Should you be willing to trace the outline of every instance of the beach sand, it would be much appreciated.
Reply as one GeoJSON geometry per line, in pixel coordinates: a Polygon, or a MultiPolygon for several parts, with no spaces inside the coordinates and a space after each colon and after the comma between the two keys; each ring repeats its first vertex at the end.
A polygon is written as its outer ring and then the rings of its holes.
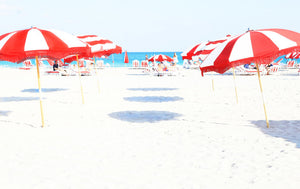
{"type": "Polygon", "coordinates": [[[100,70],[98,77],[92,76],[82,77],[82,81],[85,104],[82,105],[79,76],[57,76],[41,74],[41,81],[45,127],[41,129],[41,118],[36,70],[22,70],[7,68],[0,68],[0,81],[0,188],[44,189],[71,188],[153,189],[164,188],[176,189],[221,188],[252,188],[295,189],[300,187],[300,78],[295,70],[277,75],[263,76],[262,81],[270,127],[266,128],[265,118],[257,76],[237,76],[236,80],[239,104],[236,103],[234,84],[232,75],[207,74],[203,78],[198,70],[183,70],[180,75],[159,77],[147,75],[140,70],[124,68],[113,68],[100,70]],[[100,93],[98,92],[97,81],[100,81],[100,93]],[[212,78],[214,82],[214,92],[212,88],[212,78]]]}

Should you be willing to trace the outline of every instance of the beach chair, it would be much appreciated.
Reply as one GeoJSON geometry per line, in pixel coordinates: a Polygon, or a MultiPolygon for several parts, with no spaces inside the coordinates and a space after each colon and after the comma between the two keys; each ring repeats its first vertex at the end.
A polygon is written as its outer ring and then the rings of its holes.
{"type": "Polygon", "coordinates": [[[239,66],[235,67],[235,74],[240,75],[253,75],[257,73],[257,70],[255,69],[249,68],[245,68],[244,65],[239,66]]]}
{"type": "MultiPolygon", "coordinates": [[[[235,67],[235,74],[240,75],[253,75],[257,74],[257,70],[253,68],[245,68],[244,65],[239,66],[235,67]]],[[[264,74],[265,73],[265,69],[263,65],[261,66],[260,67],[260,73],[264,74]]]]}
{"type": "Polygon", "coordinates": [[[278,65],[274,65],[270,67],[269,70],[269,74],[273,74],[278,73],[279,69],[280,66],[278,65]]]}
{"type": "Polygon", "coordinates": [[[81,76],[90,76],[91,74],[91,72],[86,69],[89,69],[85,66],[84,61],[85,63],[84,59],[80,59],[79,62],[80,72],[81,76]]]}
{"type": "Polygon", "coordinates": [[[300,74],[300,69],[299,67],[298,74],[299,76],[300,74]]]}
{"type": "Polygon", "coordinates": [[[138,68],[139,66],[139,62],[140,64],[139,60],[133,60],[132,63],[133,68],[138,68]]]}
{"type": "Polygon", "coordinates": [[[157,77],[161,76],[164,76],[165,72],[166,71],[159,71],[158,67],[156,66],[154,67],[152,67],[150,72],[151,72],[153,76],[159,76],[157,77]]]}
{"type": "Polygon", "coordinates": [[[294,68],[295,61],[293,60],[291,60],[287,62],[287,68],[294,68]]]}
{"type": "Polygon", "coordinates": [[[81,68],[85,67],[84,61],[85,60],[81,59],[77,62],[79,63],[79,67],[81,68]]]}
{"type": "Polygon", "coordinates": [[[86,70],[81,70],[83,71],[80,71],[81,76],[91,76],[91,72],[86,70]]]}
{"type": "Polygon", "coordinates": [[[45,71],[46,74],[51,75],[55,75],[59,76],[60,74],[60,72],[58,71],[45,71]]]}
{"type": "Polygon", "coordinates": [[[33,65],[32,65],[30,60],[26,60],[23,62],[24,66],[25,67],[21,67],[18,69],[25,70],[30,70],[33,65]]]}
{"type": "Polygon", "coordinates": [[[179,67],[177,66],[169,66],[168,68],[168,72],[167,70],[165,74],[167,74],[169,76],[176,76],[180,74],[179,69],[179,67]]]}
{"type": "Polygon", "coordinates": [[[97,60],[96,63],[96,68],[99,69],[103,69],[105,67],[104,62],[103,60],[97,60]]]}
{"type": "Polygon", "coordinates": [[[148,62],[147,60],[143,60],[142,62],[141,60],[141,67],[145,68],[149,67],[148,62]]]}

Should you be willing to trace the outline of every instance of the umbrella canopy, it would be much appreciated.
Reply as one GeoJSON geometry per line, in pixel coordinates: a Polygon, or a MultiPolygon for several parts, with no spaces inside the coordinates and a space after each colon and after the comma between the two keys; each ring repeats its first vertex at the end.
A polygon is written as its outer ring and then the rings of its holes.
{"type": "Polygon", "coordinates": [[[158,54],[160,55],[155,55],[149,58],[148,61],[152,62],[156,61],[161,62],[166,61],[171,62],[174,60],[172,58],[166,55],[158,54]]]}
{"type": "Polygon", "coordinates": [[[298,59],[300,57],[300,53],[298,52],[291,52],[293,53],[289,53],[284,57],[287,59],[298,59]]]}
{"type": "Polygon", "coordinates": [[[100,57],[103,56],[108,56],[112,54],[118,54],[122,53],[122,48],[111,41],[107,39],[105,39],[96,35],[85,35],[83,36],[77,36],[78,38],[84,42],[86,42],[91,48],[91,54],[94,56],[100,57]]]}
{"type": "Polygon", "coordinates": [[[19,63],[27,59],[35,58],[36,56],[41,57],[48,57],[52,59],[59,59],[71,54],[84,54],[89,53],[89,48],[86,43],[81,41],[73,35],[61,31],[50,29],[52,30],[46,30],[33,27],[28,29],[11,32],[0,36],[0,59],[12,62],[17,62],[19,63]]]}
{"type": "Polygon", "coordinates": [[[187,59],[188,60],[192,60],[192,58],[195,53],[196,50],[197,52],[197,49],[201,49],[205,44],[207,42],[204,42],[200,43],[188,49],[181,54],[183,60],[187,59]]]}
{"type": "Polygon", "coordinates": [[[245,33],[224,42],[214,49],[203,62],[200,66],[201,72],[215,71],[222,74],[223,73],[232,67],[244,64],[255,62],[261,64],[268,64],[276,58],[281,55],[283,55],[295,50],[300,50],[300,33],[288,30],[282,29],[262,29],[260,30],[250,30],[245,33]]]}
{"type": "Polygon", "coordinates": [[[209,54],[216,48],[219,44],[224,42],[231,37],[231,35],[227,35],[226,38],[221,39],[213,41],[203,42],[182,53],[182,59],[186,59],[191,60],[196,56],[202,60],[204,60],[207,56],[209,54]]]}
{"type": "MultiPolygon", "coordinates": [[[[107,39],[105,39],[96,35],[81,35],[83,36],[78,36],[76,37],[85,43],[89,44],[88,45],[91,49],[90,53],[88,54],[77,56],[80,58],[86,58],[95,57],[109,56],[112,54],[118,54],[122,53],[122,48],[111,41],[107,39]]],[[[69,56],[64,59],[64,62],[69,62],[69,63],[76,60],[76,57],[74,56],[69,56]]]]}
{"type": "Polygon", "coordinates": [[[71,54],[85,54],[89,53],[90,49],[87,44],[81,41],[76,37],[70,34],[61,31],[55,30],[46,30],[33,27],[32,28],[23,30],[16,31],[9,33],[0,36],[0,59],[13,62],[21,62],[26,59],[36,58],[36,62],[38,81],[39,92],[40,96],[40,104],[42,123],[43,128],[44,126],[44,118],[42,102],[40,81],[39,62],[38,57],[44,58],[59,59],[71,54]]]}
{"type": "Polygon", "coordinates": [[[264,29],[260,30],[250,30],[245,33],[224,42],[214,49],[203,62],[200,66],[202,73],[210,71],[214,71],[222,74],[229,69],[236,66],[255,62],[257,71],[262,98],[267,127],[269,127],[269,122],[267,116],[262,87],[260,77],[259,64],[268,64],[272,62],[277,57],[300,49],[300,33],[288,30],[282,29],[264,29]]]}

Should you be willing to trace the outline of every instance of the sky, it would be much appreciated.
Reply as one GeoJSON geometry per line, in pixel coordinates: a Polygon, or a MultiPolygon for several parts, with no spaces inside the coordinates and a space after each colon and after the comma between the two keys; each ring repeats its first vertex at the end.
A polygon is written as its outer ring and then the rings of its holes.
{"type": "Polygon", "coordinates": [[[224,37],[228,34],[235,35],[242,34],[249,29],[281,28],[300,32],[300,8],[300,0],[146,0],[74,0],[43,0],[39,1],[35,0],[0,0],[0,35],[10,32],[29,28],[33,26],[43,29],[55,29],[67,32],[76,35],[81,35],[94,34],[110,40],[130,52],[136,52],[183,51],[203,41],[216,40],[224,37]]]}

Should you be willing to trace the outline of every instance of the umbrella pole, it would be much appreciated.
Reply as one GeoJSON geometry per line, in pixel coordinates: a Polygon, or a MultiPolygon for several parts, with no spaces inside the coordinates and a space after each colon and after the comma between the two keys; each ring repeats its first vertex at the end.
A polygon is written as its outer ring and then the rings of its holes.
{"type": "Polygon", "coordinates": [[[234,67],[232,67],[233,72],[234,84],[235,88],[236,100],[238,105],[238,97],[236,84],[236,80],[235,77],[236,79],[235,75],[235,71],[234,67]]]}
{"type": "Polygon", "coordinates": [[[43,128],[45,124],[44,123],[44,117],[43,110],[42,99],[42,95],[40,81],[40,77],[39,64],[38,57],[37,55],[35,59],[36,59],[37,72],[38,82],[39,91],[40,99],[40,108],[41,114],[42,126],[43,128]]]}
{"type": "Polygon", "coordinates": [[[82,103],[83,104],[84,104],[84,100],[83,89],[81,79],[80,65],[79,64],[78,55],[76,55],[77,64],[78,68],[78,72],[80,84],[81,89],[82,103]]]}
{"type": "Polygon", "coordinates": [[[98,72],[96,67],[96,63],[95,56],[93,57],[94,61],[94,68],[96,75],[97,78],[98,90],[100,94],[100,83],[98,75],[98,72]]]}
{"type": "Polygon", "coordinates": [[[212,89],[214,93],[214,80],[212,76],[212,89]]]}
{"type": "Polygon", "coordinates": [[[264,98],[262,86],[260,75],[260,72],[258,63],[256,63],[256,65],[258,76],[260,88],[262,97],[263,104],[265,116],[267,127],[268,129],[269,127],[269,122],[267,116],[266,108],[264,98]]]}

